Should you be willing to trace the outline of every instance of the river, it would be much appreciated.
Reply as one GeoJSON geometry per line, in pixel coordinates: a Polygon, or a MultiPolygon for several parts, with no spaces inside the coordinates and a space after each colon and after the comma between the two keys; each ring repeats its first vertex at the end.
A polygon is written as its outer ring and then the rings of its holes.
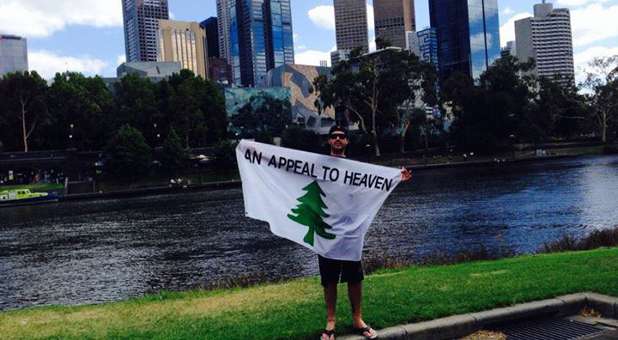
{"type": "MultiPolygon", "coordinates": [[[[222,282],[267,281],[317,275],[317,260],[307,249],[271,235],[266,224],[244,218],[241,189],[114,200],[70,202],[41,206],[0,209],[0,310],[52,304],[75,305],[121,300],[163,290],[182,290],[205,287],[222,282]]],[[[364,254],[371,258],[392,257],[414,262],[435,254],[452,254],[482,246],[491,252],[508,249],[521,254],[537,251],[544,243],[555,240],[566,234],[582,236],[594,230],[618,226],[618,156],[596,156],[493,167],[458,168],[417,171],[412,183],[401,185],[385,203],[368,234],[364,254]]]]}

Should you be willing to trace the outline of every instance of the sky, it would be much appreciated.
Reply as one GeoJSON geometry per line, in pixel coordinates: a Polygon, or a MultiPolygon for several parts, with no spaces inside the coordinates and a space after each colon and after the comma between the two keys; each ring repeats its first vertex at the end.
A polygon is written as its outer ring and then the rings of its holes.
{"type": "MultiPolygon", "coordinates": [[[[121,0],[0,0],[0,33],[21,35],[28,38],[30,70],[37,70],[45,79],[51,79],[56,72],[77,71],[89,75],[115,76],[117,66],[125,60],[121,0]]],[[[618,0],[553,0],[555,7],[568,7],[571,11],[576,69],[580,79],[585,66],[593,57],[601,56],[618,55],[618,0]]],[[[331,0],[291,0],[296,58],[296,63],[319,65],[320,60],[330,61],[330,51],[335,49],[334,13],[331,0]]],[[[501,45],[514,38],[514,20],[531,16],[534,4],[541,0],[498,0],[500,9],[501,45]]],[[[174,20],[201,21],[216,14],[215,0],[169,0],[170,15],[174,20]]],[[[417,25],[419,30],[429,26],[428,0],[415,0],[417,25]]],[[[368,0],[369,41],[373,41],[373,0],[368,0]]]]}

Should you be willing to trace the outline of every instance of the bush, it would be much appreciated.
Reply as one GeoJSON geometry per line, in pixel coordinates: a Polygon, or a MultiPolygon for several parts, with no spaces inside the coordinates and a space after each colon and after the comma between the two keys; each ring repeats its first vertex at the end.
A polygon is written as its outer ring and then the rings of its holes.
{"type": "Polygon", "coordinates": [[[181,168],[184,160],[189,156],[187,152],[182,145],[180,138],[176,132],[173,128],[171,128],[167,137],[163,144],[163,149],[160,158],[161,163],[163,168],[167,173],[172,174],[181,168]]]}
{"type": "Polygon", "coordinates": [[[107,163],[107,169],[111,174],[124,179],[135,179],[141,176],[147,175],[149,171],[152,158],[152,150],[147,144],[144,137],[140,131],[128,125],[124,125],[112,139],[108,145],[107,152],[110,159],[107,163]]]}
{"type": "Polygon", "coordinates": [[[228,167],[237,165],[236,155],[235,151],[237,144],[236,142],[228,141],[222,141],[216,144],[214,148],[213,153],[215,157],[215,164],[220,167],[228,167]]]}
{"type": "Polygon", "coordinates": [[[586,237],[578,239],[570,235],[566,235],[561,239],[557,241],[549,243],[545,243],[542,249],[542,252],[547,253],[569,251],[590,250],[605,247],[614,247],[618,246],[618,226],[613,229],[599,230],[594,231],[586,237]]]}

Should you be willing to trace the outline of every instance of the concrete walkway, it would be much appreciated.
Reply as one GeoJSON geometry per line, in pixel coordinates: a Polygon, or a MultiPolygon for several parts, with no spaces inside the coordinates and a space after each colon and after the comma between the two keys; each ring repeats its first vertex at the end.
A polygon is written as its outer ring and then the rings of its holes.
{"type": "MultiPolygon", "coordinates": [[[[577,315],[586,307],[593,309],[608,319],[618,319],[618,298],[611,297],[594,293],[579,293],[560,297],[481,312],[454,316],[420,323],[396,326],[378,331],[380,339],[405,339],[424,340],[455,339],[467,336],[481,330],[503,324],[512,323],[527,319],[557,317],[564,317],[577,315]]],[[[342,336],[337,339],[350,340],[363,340],[362,336],[342,336]]],[[[596,338],[595,340],[610,339],[614,338],[596,338]]]]}

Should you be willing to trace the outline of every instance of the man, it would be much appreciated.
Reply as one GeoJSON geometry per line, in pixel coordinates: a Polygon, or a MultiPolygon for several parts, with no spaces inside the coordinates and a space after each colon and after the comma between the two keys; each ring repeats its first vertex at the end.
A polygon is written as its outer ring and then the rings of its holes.
{"type": "MultiPolygon", "coordinates": [[[[362,262],[346,261],[329,259],[318,255],[321,283],[324,288],[324,293],[327,310],[327,324],[320,340],[335,340],[337,286],[340,281],[342,283],[347,282],[348,288],[348,296],[351,304],[353,315],[353,327],[356,332],[368,339],[373,339],[377,338],[377,332],[364,322],[362,315],[361,303],[362,301],[362,283],[364,276],[362,262]]],[[[330,156],[346,158],[346,149],[349,143],[346,129],[339,126],[333,126],[329,133],[329,144],[331,149],[330,156]]],[[[412,177],[411,172],[404,168],[402,170],[402,182],[410,181],[412,177]]]]}

